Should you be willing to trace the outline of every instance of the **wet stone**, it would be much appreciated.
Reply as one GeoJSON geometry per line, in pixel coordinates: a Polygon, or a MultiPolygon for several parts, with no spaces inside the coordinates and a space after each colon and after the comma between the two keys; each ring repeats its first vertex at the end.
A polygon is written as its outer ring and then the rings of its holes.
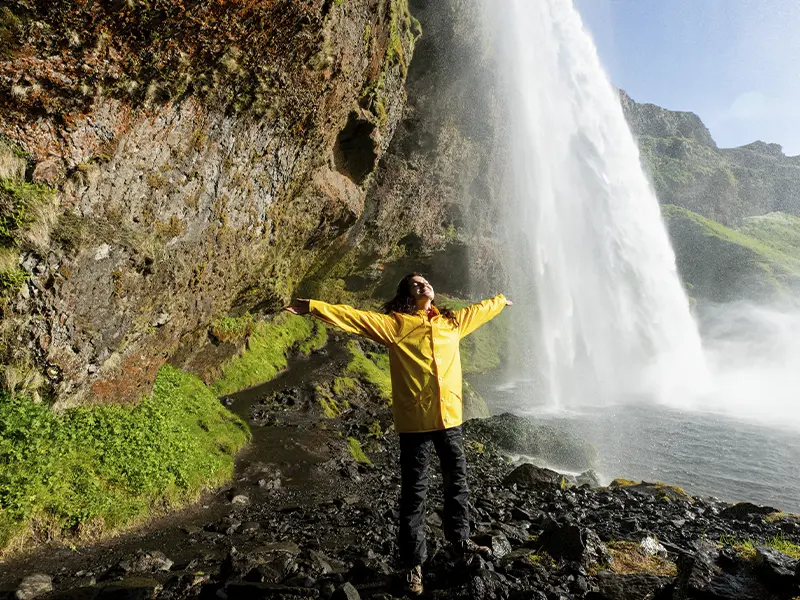
{"type": "Polygon", "coordinates": [[[174,564],[172,560],[168,558],[160,551],[146,551],[138,550],[134,557],[124,560],[119,563],[119,567],[125,572],[140,573],[149,573],[161,571],[169,571],[174,564]]]}
{"type": "Polygon", "coordinates": [[[336,590],[332,596],[331,600],[360,600],[361,596],[354,586],[348,582],[336,590]]]}
{"type": "Polygon", "coordinates": [[[47,593],[53,590],[52,579],[49,575],[40,573],[27,576],[22,580],[17,589],[14,596],[18,600],[30,600],[47,593]]]}

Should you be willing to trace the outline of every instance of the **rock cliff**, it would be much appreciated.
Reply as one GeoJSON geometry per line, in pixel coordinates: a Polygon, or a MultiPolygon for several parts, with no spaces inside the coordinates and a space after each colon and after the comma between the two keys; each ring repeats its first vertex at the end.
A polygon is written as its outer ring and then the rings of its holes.
{"type": "Polygon", "coordinates": [[[97,3],[21,0],[4,6],[0,40],[0,161],[2,224],[2,362],[7,372],[33,386],[42,376],[61,404],[88,401],[132,402],[148,392],[160,366],[169,358],[184,366],[209,341],[208,324],[214,317],[281,305],[319,257],[362,216],[376,166],[388,146],[405,104],[404,82],[419,29],[404,0],[329,0],[264,2],[177,0],[97,3]]]}
{"type": "Polygon", "coordinates": [[[652,177],[659,200],[664,204],[674,204],[729,226],[740,224],[745,218],[777,211],[800,216],[800,157],[784,156],[781,146],[758,141],[738,148],[722,149],[717,147],[708,130],[696,114],[672,111],[650,104],[638,104],[621,90],[621,101],[628,122],[639,143],[643,164],[652,177]]]}

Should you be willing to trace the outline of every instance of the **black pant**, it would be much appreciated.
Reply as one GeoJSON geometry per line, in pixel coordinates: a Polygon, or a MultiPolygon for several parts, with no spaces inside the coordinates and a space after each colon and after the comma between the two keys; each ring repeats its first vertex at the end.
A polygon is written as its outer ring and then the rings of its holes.
{"type": "Polygon", "coordinates": [[[426,498],[428,483],[428,466],[431,444],[435,449],[440,461],[443,476],[444,508],[443,524],[446,540],[455,543],[469,538],[469,521],[467,475],[462,431],[461,426],[433,432],[399,434],[400,444],[401,486],[399,539],[401,562],[408,567],[423,564],[427,557],[425,534],[426,498]]]}

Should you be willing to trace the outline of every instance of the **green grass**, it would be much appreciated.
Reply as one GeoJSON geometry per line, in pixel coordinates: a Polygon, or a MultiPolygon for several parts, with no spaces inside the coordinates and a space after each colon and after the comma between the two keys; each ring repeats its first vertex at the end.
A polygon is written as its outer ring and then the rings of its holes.
{"type": "Polygon", "coordinates": [[[796,249],[800,241],[800,218],[774,215],[747,220],[740,230],[733,229],[678,206],[665,205],[661,208],[668,224],[682,277],[692,286],[697,295],[717,301],[726,301],[745,298],[765,299],[788,297],[791,289],[800,286],[800,252],[796,249]]]}
{"type": "Polygon", "coordinates": [[[5,298],[13,298],[20,290],[30,276],[30,273],[22,269],[15,268],[8,270],[0,270],[0,299],[5,298]]]}
{"type": "Polygon", "coordinates": [[[741,557],[747,560],[754,560],[756,557],[756,546],[764,546],[779,551],[796,560],[800,560],[800,545],[787,540],[783,535],[777,534],[776,536],[767,539],[762,543],[749,539],[742,539],[726,535],[721,536],[718,544],[722,547],[733,547],[741,557]]]}
{"type": "Polygon", "coordinates": [[[203,489],[220,485],[232,475],[235,454],[250,438],[245,424],[221,405],[214,394],[197,378],[166,365],[158,374],[152,394],[136,407],[112,405],[73,408],[59,414],[23,395],[0,394],[0,548],[45,534],[66,537],[109,532],[146,517],[160,507],[180,504],[195,498],[203,489]]]}
{"type": "Polygon", "coordinates": [[[738,229],[740,233],[783,256],[787,257],[800,265],[800,217],[783,213],[774,212],[761,216],[747,218],[738,229]]]}
{"type": "MultiPolygon", "coordinates": [[[[749,249],[762,260],[790,272],[800,274],[800,255],[792,255],[787,253],[774,242],[769,243],[763,240],[766,236],[763,228],[759,229],[756,221],[752,221],[750,227],[743,231],[732,229],[721,224],[685,209],[672,205],[664,205],[663,210],[666,218],[671,219],[682,218],[690,221],[699,227],[704,235],[717,238],[736,245],[749,249]],[[758,237],[749,235],[747,231],[754,232],[759,230],[758,237]]],[[[796,221],[792,223],[799,228],[793,233],[800,238],[800,218],[795,217],[796,221]]]]}
{"type": "Polygon", "coordinates": [[[611,564],[607,566],[614,572],[620,574],[631,574],[646,573],[660,576],[673,577],[677,575],[677,569],[676,564],[661,557],[646,554],[639,543],[626,541],[613,541],[606,544],[612,556],[611,564]]]}
{"type": "Polygon", "coordinates": [[[370,352],[364,353],[354,339],[347,344],[347,348],[350,354],[350,360],[344,373],[353,375],[371,384],[375,387],[382,398],[391,403],[392,396],[388,354],[384,352],[378,353],[370,352]]]}
{"type": "Polygon", "coordinates": [[[318,324],[309,319],[284,312],[276,316],[272,320],[255,323],[249,336],[245,350],[239,355],[231,359],[223,366],[221,378],[213,384],[212,389],[219,395],[230,394],[255,385],[271,380],[287,365],[287,355],[291,349],[297,346],[306,353],[324,344],[327,338],[324,328],[321,333],[318,324]]]}
{"type": "Polygon", "coordinates": [[[46,186],[14,181],[9,179],[0,179],[0,245],[9,246],[18,244],[20,232],[29,227],[36,218],[36,208],[48,200],[53,193],[52,189],[46,186]]]}
{"type": "Polygon", "coordinates": [[[300,343],[298,349],[302,354],[307,355],[313,351],[322,347],[327,343],[327,327],[322,322],[314,320],[313,322],[313,331],[310,337],[300,343]]]}

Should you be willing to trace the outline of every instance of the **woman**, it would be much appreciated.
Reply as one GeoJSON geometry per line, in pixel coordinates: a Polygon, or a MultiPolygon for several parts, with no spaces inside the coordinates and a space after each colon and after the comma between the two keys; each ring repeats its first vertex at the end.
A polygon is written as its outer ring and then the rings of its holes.
{"type": "Polygon", "coordinates": [[[388,347],[392,387],[394,424],[400,441],[401,489],[399,538],[401,561],[407,569],[408,592],[422,594],[422,566],[427,554],[424,531],[425,504],[428,482],[427,468],[431,445],[435,449],[441,463],[445,499],[443,525],[446,537],[459,553],[474,552],[489,553],[489,549],[477,545],[470,540],[466,464],[462,432],[462,377],[458,341],[513,304],[501,294],[460,310],[438,309],[434,304],[434,289],[423,276],[413,272],[400,280],[395,297],[384,305],[385,314],[358,310],[346,305],[333,305],[314,300],[299,299],[286,310],[295,314],[312,314],[348,332],[366,336],[388,347]]]}

